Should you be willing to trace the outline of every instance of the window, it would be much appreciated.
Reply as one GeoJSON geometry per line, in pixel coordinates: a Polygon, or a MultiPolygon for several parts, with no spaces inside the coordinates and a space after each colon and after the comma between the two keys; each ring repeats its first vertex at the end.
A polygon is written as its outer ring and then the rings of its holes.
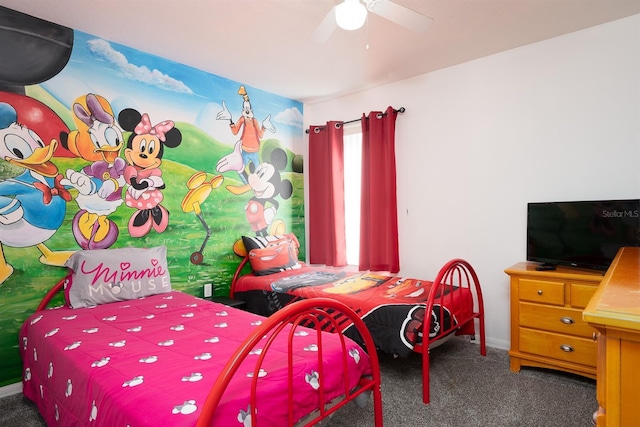
{"type": "Polygon", "coordinates": [[[362,134],[360,130],[360,126],[354,126],[350,129],[345,126],[344,133],[344,176],[345,218],[346,252],[347,264],[358,266],[359,264],[360,211],[361,191],[361,170],[362,134]]]}

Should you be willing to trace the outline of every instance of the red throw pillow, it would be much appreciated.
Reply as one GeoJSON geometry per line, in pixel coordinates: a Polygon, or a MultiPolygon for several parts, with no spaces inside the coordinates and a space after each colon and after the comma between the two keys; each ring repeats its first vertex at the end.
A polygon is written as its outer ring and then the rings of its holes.
{"type": "Polygon", "coordinates": [[[288,236],[271,241],[263,248],[257,248],[249,250],[249,260],[255,275],[266,275],[275,273],[286,270],[300,268],[298,261],[298,249],[297,240],[288,236]]]}

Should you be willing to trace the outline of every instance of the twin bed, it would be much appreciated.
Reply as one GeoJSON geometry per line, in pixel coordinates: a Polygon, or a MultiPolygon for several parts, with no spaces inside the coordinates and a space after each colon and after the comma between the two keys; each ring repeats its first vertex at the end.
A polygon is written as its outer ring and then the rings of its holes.
{"type": "Polygon", "coordinates": [[[382,426],[382,402],[377,350],[404,356],[416,351],[423,354],[423,402],[429,403],[429,347],[453,334],[475,335],[475,319],[479,319],[480,353],[485,355],[483,303],[478,278],[469,263],[458,259],[448,262],[433,281],[314,268],[298,262],[295,237],[270,236],[252,248],[257,238],[248,239],[240,252],[243,256],[233,279],[231,297],[247,301],[248,312],[205,300],[171,289],[164,247],[141,249],[134,248],[80,251],[69,259],[70,274],[49,291],[34,314],[25,321],[20,332],[20,350],[24,365],[23,394],[37,405],[48,426],[92,425],[99,426],[302,426],[322,424],[346,404],[363,406],[372,395],[374,414],[359,408],[378,426],[382,426]],[[65,292],[65,305],[47,308],[55,294],[65,292]],[[289,258],[284,265],[273,265],[277,258],[289,258]],[[253,271],[245,275],[247,263],[253,266],[253,271]]]}
{"type": "Polygon", "coordinates": [[[163,247],[146,249],[115,249],[78,252],[71,257],[69,264],[73,271],[47,294],[35,313],[25,321],[20,332],[20,350],[24,365],[23,394],[35,402],[48,426],[258,426],[313,425],[328,418],[337,410],[351,401],[362,404],[372,393],[375,413],[364,412],[376,426],[382,426],[380,376],[375,348],[365,326],[354,312],[336,300],[324,299],[302,301],[268,318],[202,299],[171,289],[163,247]],[[330,322],[334,313],[339,313],[355,325],[365,339],[363,347],[341,334],[321,331],[320,325],[330,322]],[[66,304],[46,309],[53,296],[64,290],[66,304]]]}
{"type": "MultiPolygon", "coordinates": [[[[463,259],[453,259],[443,266],[433,281],[387,275],[383,273],[346,271],[333,268],[309,266],[297,259],[298,242],[294,234],[278,236],[254,237],[243,236],[234,246],[235,253],[242,257],[232,280],[230,296],[235,299],[245,301],[248,310],[268,317],[294,301],[318,298],[331,298],[339,301],[350,307],[364,322],[378,350],[404,358],[415,352],[423,354],[423,402],[430,403],[429,376],[429,349],[453,335],[468,335],[475,340],[477,318],[481,354],[486,356],[483,300],[479,280],[472,266],[463,259]]],[[[356,329],[345,319],[339,319],[341,332],[358,342],[363,342],[356,329]]]]}

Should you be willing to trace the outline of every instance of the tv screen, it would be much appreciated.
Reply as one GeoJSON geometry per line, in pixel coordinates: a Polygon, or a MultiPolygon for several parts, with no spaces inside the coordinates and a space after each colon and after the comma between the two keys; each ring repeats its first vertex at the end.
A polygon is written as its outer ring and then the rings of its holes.
{"type": "Polygon", "coordinates": [[[582,201],[529,203],[527,221],[527,260],[546,264],[550,266],[561,265],[588,269],[607,270],[621,246],[640,246],[640,199],[627,200],[582,201]]]}

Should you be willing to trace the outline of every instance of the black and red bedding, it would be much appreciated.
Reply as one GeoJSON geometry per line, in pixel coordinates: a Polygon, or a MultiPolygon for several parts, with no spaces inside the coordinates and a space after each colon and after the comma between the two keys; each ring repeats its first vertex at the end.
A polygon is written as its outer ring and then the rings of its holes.
{"type": "MultiPolygon", "coordinates": [[[[378,349],[384,352],[404,357],[412,353],[416,345],[421,345],[423,340],[422,331],[428,299],[433,282],[429,281],[367,272],[350,272],[327,268],[313,267],[300,262],[300,268],[259,276],[252,273],[236,277],[232,286],[233,297],[245,301],[248,310],[267,317],[292,301],[317,297],[328,297],[336,299],[353,309],[363,320],[370,332],[378,349]]],[[[439,338],[443,331],[449,331],[461,321],[462,327],[456,333],[474,335],[474,323],[465,321],[473,316],[473,295],[468,287],[438,287],[433,297],[433,307],[427,318],[429,322],[429,341],[439,338]]],[[[345,320],[344,334],[359,342],[358,333],[345,320]]]]}

